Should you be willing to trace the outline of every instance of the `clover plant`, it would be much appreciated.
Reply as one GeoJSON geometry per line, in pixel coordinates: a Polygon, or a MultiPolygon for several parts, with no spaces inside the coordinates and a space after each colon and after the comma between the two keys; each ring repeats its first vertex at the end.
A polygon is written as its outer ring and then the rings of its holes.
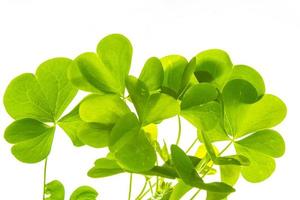
{"type": "MultiPolygon", "coordinates": [[[[202,190],[207,192],[206,200],[224,200],[235,190],[234,186],[241,176],[246,180],[253,183],[261,182],[271,176],[275,169],[275,158],[281,157],[285,150],[284,140],[278,132],[272,129],[285,118],[287,110],[285,105],[278,97],[265,93],[264,81],[258,72],[246,65],[234,65],[225,50],[213,49],[201,52],[189,61],[181,55],[170,55],[160,58],[154,57],[148,58],[138,78],[129,74],[132,56],[132,45],[126,37],[118,34],[111,34],[101,40],[95,52],[82,53],[73,60],[66,58],[54,58],[46,61],[39,66],[35,74],[26,73],[14,78],[8,86],[4,96],[4,104],[7,112],[15,121],[5,129],[4,137],[12,146],[12,154],[19,160],[26,163],[45,162],[44,185],[43,199],[52,200],[64,200],[64,186],[56,180],[46,184],[47,158],[51,151],[52,141],[57,127],[62,128],[76,147],[86,145],[96,148],[107,148],[109,152],[106,157],[98,158],[87,174],[90,178],[101,178],[128,172],[130,179],[128,199],[144,199],[151,196],[151,199],[179,200],[192,188],[198,189],[192,199],[202,190]],[[195,127],[195,140],[189,149],[184,150],[178,145],[185,135],[181,133],[181,122],[184,118],[195,127]],[[165,141],[159,141],[157,126],[165,120],[172,117],[178,120],[178,133],[165,133],[165,141]],[[65,110],[76,95],[79,89],[88,93],[71,112],[61,117],[65,110]],[[133,175],[145,177],[145,183],[139,195],[131,193],[133,175]],[[219,181],[210,183],[204,178],[218,173],[219,181]],[[176,144],[170,144],[167,134],[177,134],[176,144]],[[195,145],[199,145],[196,153],[189,153],[195,145]],[[225,148],[220,148],[219,142],[226,143],[225,148]],[[227,150],[234,147],[235,153],[227,150]]],[[[96,199],[98,193],[92,188],[82,185],[71,196],[70,200],[89,199],[96,199]]]]}

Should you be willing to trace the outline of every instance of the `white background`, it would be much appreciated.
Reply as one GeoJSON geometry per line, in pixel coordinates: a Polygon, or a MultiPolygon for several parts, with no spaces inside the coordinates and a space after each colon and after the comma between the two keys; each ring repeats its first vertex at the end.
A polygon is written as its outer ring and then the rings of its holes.
{"type": "MultiPolygon", "coordinates": [[[[134,48],[132,74],[137,74],[146,59],[152,56],[162,57],[168,54],[182,54],[189,59],[200,51],[211,48],[220,48],[227,51],[235,64],[247,64],[258,70],[264,78],[267,88],[267,92],[281,97],[286,103],[288,107],[288,115],[284,123],[275,128],[282,133],[286,141],[286,153],[284,157],[277,160],[277,168],[272,177],[263,183],[255,184],[248,183],[241,179],[236,186],[237,191],[228,199],[237,200],[266,200],[299,199],[299,182],[300,174],[299,170],[300,136],[299,129],[300,97],[299,93],[300,79],[299,66],[300,50],[300,7],[297,0],[151,0],[147,1],[139,0],[116,0],[98,1],[84,0],[80,1],[74,0],[67,1],[59,0],[0,0],[0,96],[2,96],[9,81],[14,77],[25,72],[34,72],[37,66],[46,59],[58,56],[63,56],[73,58],[85,51],[94,51],[99,40],[106,35],[112,33],[122,33],[130,39],[134,48]]],[[[100,199],[107,200],[127,199],[128,175],[126,174],[103,179],[91,179],[86,176],[86,172],[92,165],[94,160],[105,155],[106,150],[93,149],[88,147],[79,148],[73,147],[69,139],[62,131],[57,130],[51,154],[49,158],[48,175],[47,180],[60,179],[66,186],[67,196],[76,187],[82,184],[88,184],[95,187],[100,192],[100,199]]],[[[0,141],[0,200],[34,200],[41,199],[42,193],[42,183],[43,163],[33,164],[24,164],[17,161],[10,153],[10,147],[1,136],[0,141]]],[[[169,120],[160,129],[162,138],[166,138],[170,143],[174,142],[176,133],[176,120],[169,120]]],[[[6,127],[12,120],[1,105],[0,110],[0,129],[1,135],[6,127]]],[[[194,130],[188,127],[183,129],[185,142],[181,143],[185,147],[195,136],[194,130]]],[[[142,177],[134,176],[134,195],[138,192],[141,186],[142,177]]],[[[71,108],[77,103],[73,102],[71,108]]],[[[200,194],[201,200],[204,194],[200,194]]]]}

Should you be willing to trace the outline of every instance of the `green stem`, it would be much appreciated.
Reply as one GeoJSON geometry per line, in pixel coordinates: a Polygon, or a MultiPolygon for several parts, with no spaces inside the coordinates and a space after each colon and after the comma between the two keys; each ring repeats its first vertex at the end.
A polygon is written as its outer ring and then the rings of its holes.
{"type": "Polygon", "coordinates": [[[185,153],[187,154],[194,146],[197,142],[198,140],[198,139],[197,137],[194,141],[186,151],[185,153]]]}
{"type": "Polygon", "coordinates": [[[178,133],[176,143],[176,145],[178,145],[180,140],[181,134],[181,120],[179,115],[177,115],[178,119],[178,133]]]}
{"type": "Polygon", "coordinates": [[[136,200],[139,199],[140,199],[140,198],[144,192],[146,188],[148,182],[147,181],[146,179],[145,181],[141,191],[136,198],[136,200]]]}
{"type": "Polygon", "coordinates": [[[130,179],[129,186],[128,199],[129,200],[131,199],[132,183],[132,178],[133,176],[131,172],[130,174],[130,179]]]}
{"type": "Polygon", "coordinates": [[[46,183],[47,169],[47,164],[48,158],[46,158],[44,162],[44,166],[43,179],[43,200],[47,199],[46,198],[46,183]]]}
{"type": "Polygon", "coordinates": [[[151,184],[148,180],[147,183],[149,183],[150,187],[149,189],[142,194],[139,198],[140,199],[141,199],[148,194],[151,190],[151,189],[155,184],[155,183],[151,185],[151,184]]]}
{"type": "Polygon", "coordinates": [[[195,199],[198,194],[200,193],[201,189],[198,189],[195,193],[191,198],[190,200],[191,200],[195,199]]]}
{"type": "Polygon", "coordinates": [[[152,197],[153,195],[153,187],[150,180],[148,180],[149,185],[151,193],[152,197]]]}

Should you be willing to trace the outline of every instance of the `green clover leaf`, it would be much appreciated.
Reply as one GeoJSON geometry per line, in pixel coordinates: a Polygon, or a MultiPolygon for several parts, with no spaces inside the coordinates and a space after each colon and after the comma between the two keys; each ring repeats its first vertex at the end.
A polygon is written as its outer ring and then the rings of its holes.
{"type": "Polygon", "coordinates": [[[4,97],[4,103],[6,110],[11,117],[15,119],[30,118],[45,122],[56,122],[60,116],[77,93],[77,89],[75,89],[67,79],[67,70],[72,60],[65,58],[55,58],[46,61],[39,66],[36,72],[36,75],[28,73],[22,74],[11,81],[6,90],[4,97]]]}
{"type": "Polygon", "coordinates": [[[172,97],[166,94],[162,93],[158,93],[150,94],[150,93],[146,85],[140,80],[132,76],[129,76],[126,81],[126,86],[130,95],[130,97],[137,111],[139,118],[140,122],[145,126],[151,123],[155,123],[160,121],[174,116],[178,114],[180,110],[179,102],[172,97]]]}
{"type": "Polygon", "coordinates": [[[54,180],[46,184],[45,188],[45,192],[47,196],[45,199],[46,200],[64,200],[65,196],[65,190],[63,185],[60,181],[56,180],[54,180]]]}
{"type": "Polygon", "coordinates": [[[98,192],[96,190],[89,186],[81,186],[77,188],[71,195],[70,200],[96,200],[97,196],[98,196],[98,192]]]}
{"type": "Polygon", "coordinates": [[[234,137],[236,141],[240,138],[251,133],[251,135],[241,141],[247,140],[245,142],[235,142],[235,148],[238,153],[247,157],[250,161],[250,165],[246,167],[241,167],[241,173],[245,179],[251,182],[257,182],[262,181],[269,177],[273,172],[275,168],[275,162],[273,157],[280,157],[283,153],[284,141],[278,133],[267,129],[273,127],[280,123],[286,116],[286,106],[278,97],[264,93],[265,89],[263,81],[258,72],[247,66],[240,65],[234,67],[232,74],[228,82],[223,89],[224,107],[227,121],[227,127],[228,133],[234,137]],[[275,150],[274,151],[275,145],[281,147],[275,150]],[[245,143],[252,143],[245,147],[245,143]],[[258,149],[255,144],[260,144],[258,149]]]}
{"type": "MultiPolygon", "coordinates": [[[[57,180],[54,180],[46,184],[45,189],[45,195],[46,195],[44,199],[47,200],[64,200],[65,198],[65,191],[64,186],[61,182],[57,180]]],[[[70,200],[96,200],[98,193],[96,190],[89,186],[81,186],[74,190],[70,197],[70,200]]]]}
{"type": "Polygon", "coordinates": [[[189,62],[183,57],[179,55],[170,55],[164,57],[160,59],[163,67],[164,73],[164,78],[162,86],[162,92],[172,96],[177,99],[178,98],[179,98],[187,87],[193,74],[195,67],[195,59],[193,59],[189,62]]]}
{"type": "Polygon", "coordinates": [[[230,75],[233,65],[228,54],[225,51],[217,49],[210,49],[212,50],[207,50],[200,53],[196,55],[196,65],[195,69],[194,74],[198,81],[199,82],[209,82],[215,85],[217,88],[222,89],[227,80],[230,75]]]}
{"type": "Polygon", "coordinates": [[[97,53],[90,53],[90,52],[79,55],[75,60],[71,66],[69,72],[69,77],[73,84],[77,87],[82,90],[93,92],[106,93],[113,93],[118,95],[123,96],[124,91],[125,87],[125,80],[129,72],[130,67],[131,63],[132,51],[132,46],[127,38],[119,34],[113,34],[107,36],[100,41],[97,47],[97,53]]]}
{"type": "Polygon", "coordinates": [[[13,155],[19,160],[23,162],[30,163],[35,163],[40,161],[47,157],[50,152],[54,135],[55,127],[50,127],[36,120],[26,118],[28,119],[21,119],[14,122],[6,128],[4,137],[9,143],[14,144],[11,150],[13,155]]]}
{"type": "Polygon", "coordinates": [[[145,84],[149,91],[155,91],[160,89],[162,85],[164,78],[164,74],[163,67],[161,62],[158,58],[154,57],[150,57],[146,62],[139,77],[139,81],[140,80],[145,84]],[[155,76],[152,75],[155,74],[155,76]]]}
{"type": "MultiPolygon", "coordinates": [[[[51,148],[55,130],[55,126],[51,127],[42,122],[51,122],[56,124],[59,118],[68,105],[76,95],[77,91],[67,79],[67,73],[69,65],[72,61],[66,58],[55,58],[46,61],[39,66],[35,75],[29,73],[23,74],[13,79],[8,86],[4,96],[4,104],[7,111],[16,121],[11,124],[5,131],[5,137],[8,142],[13,144],[12,151],[13,155],[20,161],[30,163],[35,163],[44,159],[49,155],[51,148]]],[[[70,136],[74,144],[79,142],[74,137],[70,136]]]]}

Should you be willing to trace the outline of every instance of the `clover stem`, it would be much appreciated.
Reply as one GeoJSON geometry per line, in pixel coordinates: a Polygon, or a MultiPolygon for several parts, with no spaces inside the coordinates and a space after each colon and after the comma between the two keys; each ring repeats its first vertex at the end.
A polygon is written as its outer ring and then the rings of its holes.
{"type": "Polygon", "coordinates": [[[198,139],[197,137],[194,141],[188,148],[185,152],[186,153],[188,153],[194,146],[197,142],[198,140],[198,139]]]}
{"type": "Polygon", "coordinates": [[[141,191],[140,192],[137,196],[136,199],[139,199],[143,194],[146,188],[148,182],[146,179],[145,181],[141,191]]]}
{"type": "Polygon", "coordinates": [[[131,199],[132,183],[132,178],[133,176],[131,172],[130,174],[130,179],[129,186],[128,199],[129,200],[131,199]]]}
{"type": "Polygon", "coordinates": [[[198,194],[200,193],[201,189],[198,189],[195,193],[191,198],[190,200],[191,200],[195,199],[198,194]]]}
{"type": "Polygon", "coordinates": [[[152,184],[148,181],[147,180],[147,185],[149,182],[150,188],[146,191],[137,199],[135,200],[141,199],[147,194],[151,191],[151,189],[155,184],[156,183],[152,184]]]}
{"type": "Polygon", "coordinates": [[[46,157],[44,164],[43,180],[43,200],[47,199],[46,198],[45,194],[46,192],[46,182],[47,168],[47,164],[48,158],[46,157]]]}
{"type": "Polygon", "coordinates": [[[178,119],[178,133],[176,143],[176,145],[178,145],[180,140],[181,134],[181,120],[179,115],[177,115],[178,119]]]}

